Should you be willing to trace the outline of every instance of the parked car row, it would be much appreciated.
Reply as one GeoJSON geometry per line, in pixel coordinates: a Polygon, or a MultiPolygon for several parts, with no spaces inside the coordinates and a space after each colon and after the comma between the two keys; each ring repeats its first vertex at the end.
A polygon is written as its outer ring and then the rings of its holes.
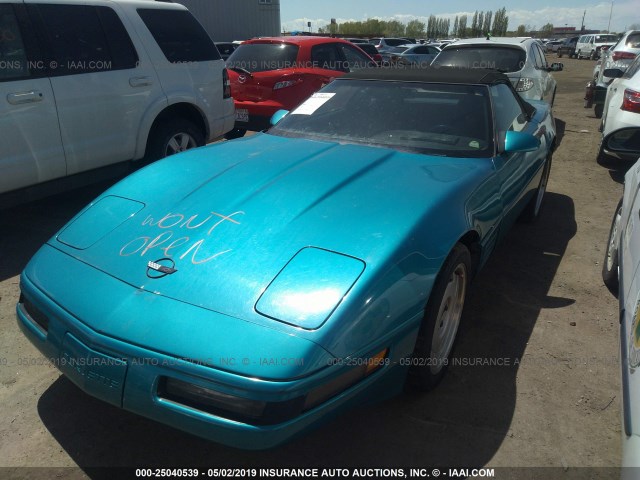
{"type": "Polygon", "coordinates": [[[615,78],[607,76],[605,72],[614,69],[624,72],[630,65],[640,52],[640,31],[636,30],[631,30],[624,33],[615,45],[603,52],[601,57],[594,68],[593,77],[593,81],[587,86],[587,90],[585,96],[586,103],[585,107],[589,108],[593,105],[596,118],[601,118],[604,112],[607,89],[615,78]]]}

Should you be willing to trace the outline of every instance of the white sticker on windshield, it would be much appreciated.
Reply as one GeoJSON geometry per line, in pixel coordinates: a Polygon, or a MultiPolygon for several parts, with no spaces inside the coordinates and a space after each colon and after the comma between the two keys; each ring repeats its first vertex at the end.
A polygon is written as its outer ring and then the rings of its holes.
{"type": "Polygon", "coordinates": [[[311,115],[318,109],[322,106],[336,94],[334,93],[315,93],[296,109],[291,114],[304,115],[311,115]]]}

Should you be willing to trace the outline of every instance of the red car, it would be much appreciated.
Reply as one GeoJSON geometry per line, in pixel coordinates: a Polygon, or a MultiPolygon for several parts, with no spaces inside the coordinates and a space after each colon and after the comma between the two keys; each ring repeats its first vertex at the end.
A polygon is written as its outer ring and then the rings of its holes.
{"type": "Polygon", "coordinates": [[[335,78],[355,69],[375,66],[372,58],[355,45],[342,39],[325,37],[290,36],[254,39],[245,42],[236,49],[227,61],[231,86],[231,92],[235,102],[236,112],[235,128],[225,136],[231,138],[242,136],[248,130],[262,130],[270,127],[270,119],[275,112],[281,109],[293,110],[315,92],[335,78]]]}

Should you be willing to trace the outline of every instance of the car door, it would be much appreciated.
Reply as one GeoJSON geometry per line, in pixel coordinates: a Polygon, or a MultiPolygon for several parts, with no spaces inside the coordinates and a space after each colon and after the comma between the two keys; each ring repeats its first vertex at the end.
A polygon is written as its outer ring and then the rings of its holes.
{"type": "Polygon", "coordinates": [[[541,138],[541,125],[533,119],[529,118],[513,89],[505,84],[499,84],[491,87],[497,142],[499,152],[494,161],[496,170],[500,180],[500,194],[503,206],[503,215],[500,226],[499,237],[503,236],[521,213],[532,193],[537,188],[545,158],[542,149],[532,152],[504,152],[505,133],[510,130],[528,133],[541,138]]]}
{"type": "Polygon", "coordinates": [[[136,49],[122,21],[114,9],[108,6],[73,4],[51,4],[26,1],[38,34],[47,48],[44,53],[50,69],[49,74],[56,100],[61,134],[67,161],[68,175],[132,159],[135,155],[139,129],[145,112],[155,99],[163,96],[153,65],[143,59],[144,51],[139,44],[136,49]]]}
{"type": "Polygon", "coordinates": [[[66,163],[59,130],[55,101],[51,84],[44,71],[36,43],[30,33],[31,29],[24,7],[20,4],[3,3],[0,7],[0,103],[0,194],[64,176],[66,172],[66,163]]]}

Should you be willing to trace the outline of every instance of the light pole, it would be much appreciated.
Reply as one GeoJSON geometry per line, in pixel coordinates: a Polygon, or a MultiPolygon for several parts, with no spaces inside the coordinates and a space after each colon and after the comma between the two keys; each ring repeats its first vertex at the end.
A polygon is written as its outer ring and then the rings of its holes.
{"type": "Polygon", "coordinates": [[[609,19],[608,24],[607,33],[610,33],[610,27],[612,15],[614,1],[612,0],[611,2],[611,6],[609,19]]]}

